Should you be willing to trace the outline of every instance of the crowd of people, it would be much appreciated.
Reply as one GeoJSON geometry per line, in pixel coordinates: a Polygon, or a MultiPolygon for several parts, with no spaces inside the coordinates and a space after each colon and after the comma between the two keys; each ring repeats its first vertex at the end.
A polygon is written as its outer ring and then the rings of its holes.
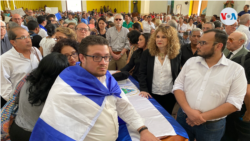
{"type": "MultiPolygon", "coordinates": [[[[1,13],[1,108],[10,99],[17,88],[18,83],[22,80],[26,81],[20,91],[18,100],[19,108],[17,115],[9,131],[11,141],[21,141],[36,140],[36,136],[32,135],[32,131],[37,128],[36,123],[42,113],[48,112],[48,110],[43,110],[46,105],[46,99],[58,95],[63,95],[65,91],[49,91],[56,87],[65,87],[59,80],[58,75],[67,73],[71,83],[77,86],[77,90],[81,91],[84,96],[88,97],[87,92],[79,90],[89,86],[95,88],[94,78],[111,91],[106,96],[106,105],[96,123],[86,136],[85,140],[116,140],[117,134],[118,121],[107,117],[120,117],[138,131],[142,140],[148,141],[159,140],[147,128],[140,117],[128,101],[120,96],[122,92],[113,79],[120,80],[120,76],[132,75],[139,83],[141,96],[147,98],[153,98],[171,115],[176,102],[180,105],[176,119],[188,134],[190,141],[244,141],[250,140],[250,30],[250,14],[249,5],[245,5],[244,10],[239,13],[237,22],[232,25],[224,25],[215,14],[210,21],[197,15],[185,16],[179,15],[155,14],[141,15],[133,17],[128,13],[116,13],[116,8],[113,13],[109,7],[101,8],[99,13],[95,10],[87,12],[60,12],[62,18],[57,20],[55,15],[41,11],[25,10],[26,16],[20,16],[19,14],[1,13]],[[111,78],[107,70],[118,70],[111,78]],[[6,15],[12,18],[5,24],[4,19],[6,15]],[[104,130],[110,132],[110,136],[106,135],[104,130]]],[[[73,101],[74,105],[71,110],[77,110],[79,105],[84,103],[73,101]]],[[[102,94],[91,94],[92,97],[102,94]]],[[[82,110],[87,113],[92,110],[82,110]]],[[[90,107],[86,102],[85,108],[90,107]]],[[[58,97],[58,101],[65,99],[58,97]]],[[[58,123],[56,117],[53,122],[58,123]]],[[[50,120],[55,115],[51,114],[50,120]]]]}

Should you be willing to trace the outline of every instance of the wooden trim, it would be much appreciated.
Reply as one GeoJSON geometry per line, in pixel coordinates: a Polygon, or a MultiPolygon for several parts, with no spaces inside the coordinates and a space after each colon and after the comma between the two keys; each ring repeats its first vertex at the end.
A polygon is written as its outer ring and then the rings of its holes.
{"type": "MultiPolygon", "coordinates": [[[[67,1],[69,0],[64,1],[66,2],[66,11],[69,11],[68,10],[67,5],[67,1]]],[[[68,13],[69,12],[67,12],[67,13],[68,13]]]]}

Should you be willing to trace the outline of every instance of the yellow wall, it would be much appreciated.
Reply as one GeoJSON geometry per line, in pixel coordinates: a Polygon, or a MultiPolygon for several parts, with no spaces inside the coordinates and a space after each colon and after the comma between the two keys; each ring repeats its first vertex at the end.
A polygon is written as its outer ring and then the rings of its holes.
{"type": "MultiPolygon", "coordinates": [[[[139,14],[141,10],[141,1],[137,1],[137,8],[139,14]]],[[[131,3],[131,9],[130,13],[134,13],[133,12],[134,5],[132,0],[131,3]]]]}
{"type": "Polygon", "coordinates": [[[92,11],[93,9],[97,9],[97,12],[100,12],[101,5],[103,7],[105,4],[105,0],[86,0],[87,6],[87,11],[92,11]]]}
{"type": "Polygon", "coordinates": [[[105,4],[105,7],[110,6],[108,7],[112,9],[112,13],[115,7],[117,9],[117,13],[124,12],[126,12],[127,14],[129,5],[128,1],[86,1],[87,7],[87,11],[92,11],[93,9],[97,9],[98,12],[100,12],[100,8],[102,5],[102,8],[105,4]]]}
{"type": "Polygon", "coordinates": [[[24,7],[23,8],[25,11],[26,8],[34,10],[32,9],[39,9],[39,7],[44,7],[39,3],[42,1],[15,1],[15,5],[17,9],[20,8],[24,7]]]}
{"type": "Polygon", "coordinates": [[[58,7],[58,10],[62,11],[61,1],[40,1],[40,2],[39,6],[44,7],[46,5],[48,7],[58,7]]]}

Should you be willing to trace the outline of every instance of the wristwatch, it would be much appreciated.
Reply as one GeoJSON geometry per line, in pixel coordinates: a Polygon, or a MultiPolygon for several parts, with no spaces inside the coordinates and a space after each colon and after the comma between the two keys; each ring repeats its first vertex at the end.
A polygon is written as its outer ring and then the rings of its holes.
{"type": "Polygon", "coordinates": [[[124,56],[122,55],[124,54],[120,53],[121,56],[124,56]]]}

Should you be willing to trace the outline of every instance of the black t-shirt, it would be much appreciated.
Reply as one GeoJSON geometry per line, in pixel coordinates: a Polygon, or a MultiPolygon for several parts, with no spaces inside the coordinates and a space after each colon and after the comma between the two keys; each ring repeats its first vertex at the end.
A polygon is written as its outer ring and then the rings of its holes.
{"type": "Polygon", "coordinates": [[[181,49],[181,66],[184,66],[185,63],[189,58],[197,56],[197,51],[193,54],[191,47],[191,44],[186,44],[182,46],[181,49]]]}
{"type": "Polygon", "coordinates": [[[39,50],[40,46],[40,44],[39,46],[41,39],[42,41],[42,37],[39,35],[38,35],[31,31],[29,31],[29,33],[32,37],[33,36],[32,42],[32,46],[35,47],[37,47],[39,50]]]}

